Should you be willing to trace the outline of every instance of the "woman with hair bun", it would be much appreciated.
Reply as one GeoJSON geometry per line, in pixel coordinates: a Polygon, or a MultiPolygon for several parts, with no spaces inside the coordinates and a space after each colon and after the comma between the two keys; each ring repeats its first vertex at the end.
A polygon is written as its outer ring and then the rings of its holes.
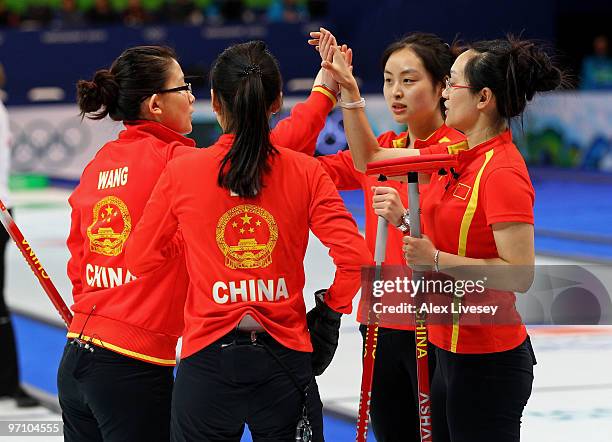
{"type": "Polygon", "coordinates": [[[78,104],[82,115],[97,120],[109,117],[115,121],[123,121],[125,128],[116,139],[104,145],[84,170],[79,184],[68,200],[72,209],[72,222],[67,244],[71,254],[67,270],[73,286],[74,318],[69,328],[68,341],[58,371],[58,389],[66,441],[100,440],[169,441],[170,406],[176,343],[183,327],[182,308],[188,284],[179,235],[168,246],[169,260],[161,273],[145,278],[135,278],[125,264],[124,247],[162,170],[170,158],[194,150],[194,142],[182,135],[192,132],[191,116],[195,99],[172,50],[164,47],[142,46],[128,49],[118,57],[110,68],[97,71],[91,81],[82,80],[77,83],[78,104]]]}
{"type": "MultiPolygon", "coordinates": [[[[453,267],[459,268],[457,277],[466,279],[466,266],[478,266],[481,279],[488,266],[506,266],[504,273],[515,277],[507,278],[500,290],[490,290],[486,299],[499,307],[498,320],[483,321],[486,325],[462,325],[460,317],[453,316],[452,324],[431,326],[429,339],[436,348],[437,369],[432,382],[432,407],[433,441],[516,442],[520,440],[521,416],[531,394],[536,359],[527,332],[515,307],[515,292],[525,292],[531,287],[535,259],[533,206],[535,195],[525,162],[513,141],[510,126],[511,119],[521,116],[527,104],[537,92],[554,90],[565,84],[563,72],[552,64],[551,59],[536,43],[512,38],[473,43],[454,63],[444,94],[447,124],[465,133],[470,149],[458,153],[457,176],[433,176],[422,209],[425,238],[404,238],[404,250],[407,263],[431,265],[435,270],[444,272],[453,267]]],[[[456,296],[452,302],[461,304],[456,296]]]]}
{"type": "MultiPolygon", "coordinates": [[[[125,261],[125,246],[161,173],[171,159],[193,152],[196,143],[184,136],[192,131],[191,116],[195,99],[172,49],[156,46],[141,46],[127,49],[113,63],[110,69],[99,70],[91,81],[81,80],[77,86],[78,102],[82,116],[97,120],[109,117],[124,124],[125,128],[116,139],[105,144],[86,167],[79,183],[69,200],[72,210],[72,224],[67,244],[71,254],[67,271],[73,286],[74,318],[69,328],[68,340],[58,372],[58,388],[66,441],[167,441],[170,437],[170,408],[177,341],[183,330],[183,309],[189,283],[180,230],[165,246],[164,251],[167,261],[153,274],[136,277],[125,261]]],[[[336,97],[320,86],[315,88],[307,101],[295,106],[290,117],[280,122],[270,136],[277,142],[310,152],[336,97]]]]}
{"type": "Polygon", "coordinates": [[[371,255],[331,180],[317,160],[279,146],[270,138],[269,117],[280,108],[282,81],[277,62],[263,42],[250,42],[229,47],[217,58],[211,71],[212,102],[224,133],[213,146],[172,161],[160,177],[126,252],[130,269],[143,278],[159,273],[167,261],[166,248],[178,232],[182,232],[188,271],[191,283],[186,302],[182,353],[172,400],[172,440],[177,441],[239,441],[247,423],[255,441],[323,441],[321,404],[316,386],[311,383],[314,374],[321,374],[332,359],[338,340],[341,314],[350,313],[353,299],[360,286],[360,267],[371,263],[371,255]],[[304,287],[304,259],[310,230],[328,247],[337,269],[333,284],[317,297],[317,306],[308,313],[308,325],[302,291],[304,287]],[[315,433],[308,439],[308,420],[315,433]]]}
{"type": "MultiPolygon", "coordinates": [[[[459,442],[519,442],[522,412],[531,394],[535,357],[528,335],[515,308],[515,291],[523,292],[529,289],[533,276],[532,268],[535,260],[533,217],[534,192],[525,163],[512,139],[509,123],[512,118],[519,117],[535,93],[557,89],[565,84],[563,72],[553,64],[550,57],[536,43],[510,38],[474,43],[454,61],[444,92],[447,125],[465,133],[469,148],[458,153],[458,166],[453,174],[433,175],[422,205],[423,238],[404,237],[404,256],[409,265],[425,266],[465,279],[467,266],[477,266],[481,274],[492,267],[519,276],[505,279],[504,286],[487,291],[495,305],[503,306],[503,323],[492,322],[488,325],[463,325],[459,315],[453,315],[451,323],[429,325],[429,339],[436,349],[437,366],[432,382],[432,440],[459,442]],[[453,274],[453,269],[463,265],[463,270],[453,274]]],[[[324,63],[341,86],[342,101],[353,102],[360,100],[359,91],[344,58],[335,51],[333,63],[324,63]]],[[[399,151],[368,147],[359,152],[365,162],[406,155],[399,151]]],[[[462,301],[455,295],[451,301],[458,304],[462,301]]],[[[343,112],[362,112],[352,109],[343,112]]]]}

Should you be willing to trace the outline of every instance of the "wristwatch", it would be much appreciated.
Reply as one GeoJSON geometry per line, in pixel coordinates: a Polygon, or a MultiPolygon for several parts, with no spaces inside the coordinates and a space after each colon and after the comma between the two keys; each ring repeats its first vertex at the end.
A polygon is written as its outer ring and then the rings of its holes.
{"type": "Polygon", "coordinates": [[[407,233],[410,231],[410,227],[409,210],[406,210],[400,219],[400,224],[396,226],[402,233],[407,233]]]}

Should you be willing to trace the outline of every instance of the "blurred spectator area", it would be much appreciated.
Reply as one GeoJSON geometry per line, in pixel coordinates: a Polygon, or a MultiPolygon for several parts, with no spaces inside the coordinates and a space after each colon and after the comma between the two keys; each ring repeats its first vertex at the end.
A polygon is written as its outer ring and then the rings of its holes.
{"type": "Polygon", "coordinates": [[[567,0],[557,0],[553,11],[556,31],[556,48],[559,53],[561,62],[574,75],[574,84],[586,90],[605,89],[612,89],[612,61],[609,44],[612,40],[612,0],[587,0],[583,1],[567,0]]]}
{"type": "Polygon", "coordinates": [[[155,23],[163,24],[168,23],[197,25],[207,22],[213,23],[236,22],[250,23],[255,21],[286,22],[290,23],[323,18],[327,13],[327,0],[0,0],[0,27],[30,29],[49,28],[75,28],[85,26],[120,24],[131,26],[145,25],[155,23]]]}
{"type": "Polygon", "coordinates": [[[381,93],[380,55],[389,43],[411,29],[436,33],[447,41],[452,41],[458,31],[467,42],[485,36],[492,38],[503,35],[503,30],[519,34],[525,29],[524,36],[555,42],[552,6],[558,0],[511,0],[513,7],[490,10],[490,20],[473,22],[474,14],[490,7],[488,0],[460,0],[467,3],[453,11],[453,17],[440,16],[438,2],[415,3],[396,0],[377,0],[374,8],[371,0],[332,1],[328,0],[0,0],[0,57],[8,73],[6,105],[11,106],[50,103],[75,103],[75,82],[80,78],[90,78],[98,67],[108,65],[125,47],[146,44],[164,44],[176,48],[186,74],[198,76],[202,80],[191,80],[198,96],[204,98],[208,96],[206,75],[214,58],[229,45],[251,39],[263,39],[278,59],[283,73],[286,94],[302,95],[310,88],[312,79],[320,65],[317,54],[307,43],[308,33],[322,25],[334,30],[340,38],[355,50],[354,69],[361,82],[361,89],[364,94],[381,93]],[[524,14],[524,8],[529,8],[531,14],[524,14]],[[466,27],[460,23],[473,23],[466,27]]]}

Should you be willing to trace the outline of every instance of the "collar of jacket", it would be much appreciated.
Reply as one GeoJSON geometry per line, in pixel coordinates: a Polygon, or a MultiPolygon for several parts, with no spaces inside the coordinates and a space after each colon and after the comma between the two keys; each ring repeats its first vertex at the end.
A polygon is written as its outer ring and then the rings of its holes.
{"type": "Polygon", "coordinates": [[[158,122],[147,120],[135,120],[133,121],[124,121],[124,126],[127,128],[119,134],[119,138],[124,139],[141,138],[144,134],[151,135],[167,143],[178,142],[187,146],[195,147],[196,145],[195,141],[178,133],[158,122]]]}

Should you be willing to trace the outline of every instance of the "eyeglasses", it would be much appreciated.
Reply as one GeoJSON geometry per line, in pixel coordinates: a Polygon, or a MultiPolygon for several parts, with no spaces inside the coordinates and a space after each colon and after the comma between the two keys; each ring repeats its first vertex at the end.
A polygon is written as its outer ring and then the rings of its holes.
{"type": "MultiPolygon", "coordinates": [[[[193,94],[192,89],[191,83],[186,83],[185,85],[172,88],[159,90],[154,93],[158,94],[165,93],[178,92],[187,91],[191,94],[193,94]]],[[[142,97],[140,101],[142,102],[144,101],[152,95],[145,95],[147,96],[142,97]]]]}
{"type": "Polygon", "coordinates": [[[174,92],[187,91],[192,94],[192,88],[191,83],[186,83],[185,85],[173,88],[167,89],[163,89],[156,92],[157,93],[167,93],[174,92]]]}
{"type": "Polygon", "coordinates": [[[474,89],[473,87],[465,85],[461,85],[453,84],[451,83],[450,78],[446,78],[445,82],[446,86],[445,89],[447,92],[451,90],[452,89],[474,89]]]}

